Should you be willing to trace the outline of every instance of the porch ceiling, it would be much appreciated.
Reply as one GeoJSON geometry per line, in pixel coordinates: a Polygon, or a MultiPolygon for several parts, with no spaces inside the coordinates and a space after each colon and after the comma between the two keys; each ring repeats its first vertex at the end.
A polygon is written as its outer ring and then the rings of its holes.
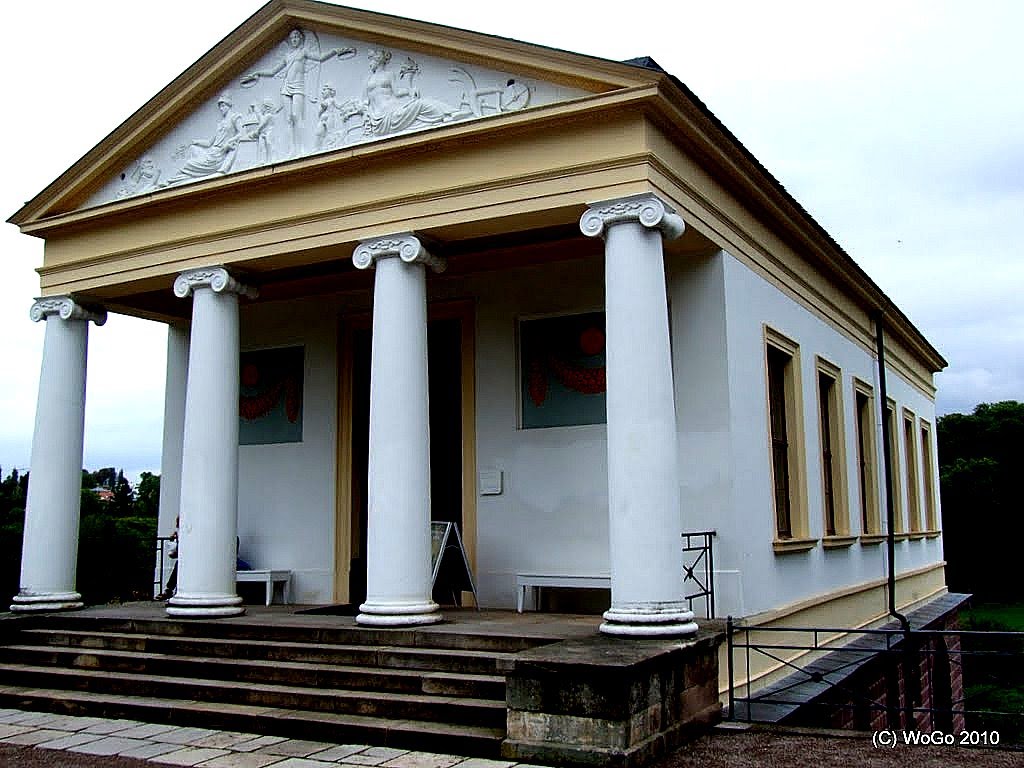
{"type": "MultiPolygon", "coordinates": [[[[445,257],[448,263],[446,271],[439,275],[430,274],[430,281],[458,279],[469,274],[522,267],[537,264],[601,256],[603,248],[599,240],[583,237],[574,223],[475,237],[459,237],[473,230],[460,227],[439,228],[418,233],[436,255],[445,257]]],[[[233,266],[233,271],[261,291],[257,303],[372,290],[373,273],[355,269],[350,259],[356,242],[288,254],[281,257],[240,262],[233,266]]],[[[171,289],[173,276],[128,283],[120,283],[90,292],[91,297],[113,311],[168,322],[187,320],[190,304],[177,299],[171,289]]],[[[706,251],[712,244],[696,230],[688,229],[680,239],[666,243],[666,252],[669,257],[706,251]]]]}

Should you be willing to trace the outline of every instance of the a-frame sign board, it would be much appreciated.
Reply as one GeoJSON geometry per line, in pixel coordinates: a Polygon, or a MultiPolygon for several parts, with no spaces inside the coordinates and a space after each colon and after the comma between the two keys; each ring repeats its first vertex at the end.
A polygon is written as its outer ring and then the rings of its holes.
{"type": "Polygon", "coordinates": [[[446,576],[450,576],[445,586],[451,588],[453,596],[459,591],[472,591],[477,610],[481,609],[470,566],[457,524],[453,522],[431,521],[432,570],[431,587],[436,585],[442,565],[446,565],[446,576]]]}

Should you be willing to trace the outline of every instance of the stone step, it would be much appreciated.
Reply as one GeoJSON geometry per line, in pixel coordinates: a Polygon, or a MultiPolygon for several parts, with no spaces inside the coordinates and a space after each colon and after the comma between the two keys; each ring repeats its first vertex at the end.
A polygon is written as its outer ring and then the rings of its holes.
{"type": "Polygon", "coordinates": [[[255,682],[304,687],[441,695],[505,701],[505,681],[503,676],[466,674],[441,671],[408,669],[386,669],[369,666],[353,666],[273,660],[205,657],[181,653],[187,649],[176,649],[176,654],[146,652],[135,650],[86,649],[45,645],[0,646],[0,663],[96,670],[174,677],[255,682]]]}
{"type": "Polygon", "coordinates": [[[449,724],[424,721],[399,720],[329,712],[298,711],[282,708],[236,704],[227,704],[165,698],[139,697],[73,690],[55,690],[5,684],[0,686],[0,706],[63,714],[134,719],[142,722],[199,727],[336,743],[360,743],[399,748],[489,758],[498,758],[505,728],[449,724]]]}
{"type": "Polygon", "coordinates": [[[228,639],[201,637],[178,637],[162,634],[119,632],[82,631],[69,629],[23,629],[8,641],[17,644],[113,650],[215,658],[250,659],[344,665],[392,669],[433,670],[468,674],[501,675],[514,657],[514,653],[436,648],[332,644],[309,642],[270,642],[260,639],[228,639]]]}
{"type": "Polygon", "coordinates": [[[145,619],[63,614],[51,614],[46,616],[30,617],[20,626],[35,628],[173,636],[177,638],[247,639],[270,643],[286,642],[355,646],[393,646],[411,648],[514,653],[557,641],[558,637],[527,637],[490,633],[453,632],[442,625],[409,629],[376,629],[341,623],[328,627],[302,623],[302,616],[291,617],[290,622],[260,623],[257,617],[244,617],[230,622],[192,619],[185,621],[156,618],[145,619]]]}
{"type": "Polygon", "coordinates": [[[190,678],[75,668],[70,669],[19,664],[0,664],[0,680],[10,685],[66,691],[84,691],[134,697],[151,697],[209,702],[218,706],[239,705],[317,712],[329,712],[401,720],[425,720],[498,729],[505,727],[506,709],[504,701],[378,691],[373,692],[308,688],[274,684],[190,678]]]}

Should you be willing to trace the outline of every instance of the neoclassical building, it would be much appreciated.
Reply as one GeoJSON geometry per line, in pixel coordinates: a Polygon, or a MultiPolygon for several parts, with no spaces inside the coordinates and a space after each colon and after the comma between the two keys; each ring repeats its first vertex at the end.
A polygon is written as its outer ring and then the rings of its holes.
{"type": "Polygon", "coordinates": [[[166,608],[171,617],[228,616],[244,611],[236,589],[236,549],[257,568],[289,570],[296,603],[357,605],[359,623],[375,626],[429,625],[444,617],[431,595],[431,520],[458,522],[483,607],[514,608],[521,577],[608,579],[604,632],[625,635],[689,635],[697,629],[684,595],[681,533],[714,529],[716,611],[766,623],[784,617],[861,627],[886,615],[886,462],[892,475],[896,588],[900,607],[919,605],[945,591],[936,483],[934,374],[946,363],[906,316],[689,90],[650,59],[617,62],[306,0],[271,0],[12,217],[24,233],[46,240],[40,292],[30,314],[46,328],[17,612],[80,607],[75,578],[88,332],[112,311],[157,320],[169,329],[160,529],[167,536],[180,519],[179,589],[166,608]]]}

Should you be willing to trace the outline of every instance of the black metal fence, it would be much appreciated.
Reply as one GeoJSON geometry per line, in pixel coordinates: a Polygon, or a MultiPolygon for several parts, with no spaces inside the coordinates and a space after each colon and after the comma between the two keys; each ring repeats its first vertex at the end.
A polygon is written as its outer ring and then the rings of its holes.
{"type": "Polygon", "coordinates": [[[972,746],[982,745],[1024,748],[1024,632],[999,632],[947,630],[856,629],[817,627],[744,627],[729,619],[727,625],[729,694],[727,715],[729,719],[817,727],[942,733],[946,739],[967,739],[972,746]]]}
{"type": "Polygon", "coordinates": [[[157,537],[155,549],[156,557],[154,572],[154,596],[163,592],[169,572],[166,572],[167,559],[166,554],[168,543],[172,538],[168,536],[166,537],[157,537]]]}
{"type": "Polygon", "coordinates": [[[696,613],[702,612],[706,618],[714,618],[715,614],[713,541],[716,531],[686,532],[682,534],[684,561],[684,582],[685,598],[688,602],[690,610],[696,613]]]}

